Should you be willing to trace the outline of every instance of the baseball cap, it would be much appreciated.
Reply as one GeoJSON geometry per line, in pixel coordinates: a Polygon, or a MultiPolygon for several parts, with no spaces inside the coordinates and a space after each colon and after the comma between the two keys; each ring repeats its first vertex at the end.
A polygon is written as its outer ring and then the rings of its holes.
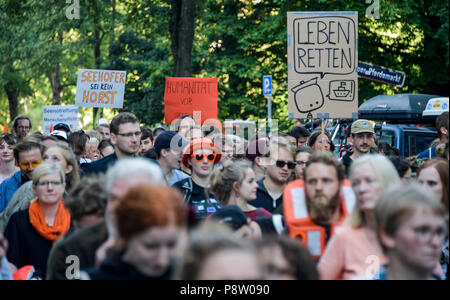
{"type": "Polygon", "coordinates": [[[155,151],[158,156],[160,154],[162,149],[167,149],[171,148],[171,143],[173,138],[175,137],[178,142],[177,146],[178,145],[179,149],[183,149],[183,148],[187,143],[177,132],[173,131],[165,131],[158,135],[158,136],[155,141],[154,146],[155,151]]]}
{"type": "Polygon", "coordinates": [[[68,143],[69,143],[69,140],[66,132],[61,130],[54,130],[51,134],[50,132],[50,136],[53,136],[60,140],[64,141],[68,143]]]}
{"type": "Polygon", "coordinates": [[[97,125],[99,126],[101,125],[105,125],[109,126],[109,122],[108,120],[104,118],[100,118],[98,121],[97,125]]]}
{"type": "Polygon", "coordinates": [[[247,225],[247,218],[243,212],[238,206],[232,205],[228,205],[221,208],[217,211],[217,212],[212,215],[211,214],[211,219],[217,221],[221,224],[225,224],[229,226],[234,230],[238,230],[240,228],[245,225],[247,225]]]}
{"type": "Polygon", "coordinates": [[[61,131],[71,132],[71,130],[68,124],[64,123],[59,123],[54,126],[54,130],[63,130],[61,131]]]}
{"type": "Polygon", "coordinates": [[[367,120],[362,119],[354,121],[351,127],[351,134],[363,133],[366,132],[374,134],[375,133],[373,124],[369,121],[367,120]]]}

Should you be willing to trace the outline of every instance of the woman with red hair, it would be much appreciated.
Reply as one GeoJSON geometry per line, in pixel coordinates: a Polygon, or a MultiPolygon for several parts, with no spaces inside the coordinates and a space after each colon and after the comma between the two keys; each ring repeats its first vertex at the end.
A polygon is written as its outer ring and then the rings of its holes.
{"type": "Polygon", "coordinates": [[[171,279],[173,262],[179,253],[179,245],[185,235],[185,231],[187,220],[187,209],[183,202],[181,194],[177,191],[169,187],[158,187],[146,185],[140,185],[130,190],[121,201],[115,211],[119,235],[119,239],[115,246],[108,253],[107,257],[99,268],[83,273],[82,278],[88,278],[94,280],[133,280],[156,279],[171,279]]]}

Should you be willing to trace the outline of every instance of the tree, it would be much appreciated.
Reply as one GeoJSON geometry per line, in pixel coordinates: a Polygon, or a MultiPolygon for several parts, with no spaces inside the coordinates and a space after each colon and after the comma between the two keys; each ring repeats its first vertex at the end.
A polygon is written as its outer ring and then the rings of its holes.
{"type": "Polygon", "coordinates": [[[195,20],[195,14],[196,0],[172,0],[171,2],[172,6],[170,24],[170,30],[172,45],[172,52],[174,63],[174,71],[173,73],[175,77],[191,77],[192,73],[191,62],[192,48],[194,36],[195,20]]]}

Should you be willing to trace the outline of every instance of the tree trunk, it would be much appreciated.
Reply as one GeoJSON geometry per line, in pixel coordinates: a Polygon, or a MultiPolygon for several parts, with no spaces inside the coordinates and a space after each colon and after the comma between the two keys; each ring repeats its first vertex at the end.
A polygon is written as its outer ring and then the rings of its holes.
{"type": "Polygon", "coordinates": [[[5,86],[5,93],[7,94],[9,105],[10,118],[11,122],[15,119],[18,114],[18,103],[19,89],[13,85],[15,84],[11,82],[8,82],[5,86]]]}
{"type": "MultiPolygon", "coordinates": [[[[94,37],[94,65],[96,69],[100,69],[100,58],[101,52],[100,47],[101,42],[98,28],[96,22],[95,22],[94,37]]],[[[98,107],[94,107],[93,110],[93,124],[94,128],[96,124],[96,119],[99,109],[98,107]]]]}
{"type": "Polygon", "coordinates": [[[194,35],[195,23],[195,10],[196,4],[195,0],[172,0],[171,21],[170,19],[169,27],[172,43],[171,47],[174,60],[174,77],[191,77],[192,75],[191,61],[192,47],[194,35]]]}
{"type": "MultiPolygon", "coordinates": [[[[47,73],[47,76],[50,82],[52,90],[53,95],[53,99],[52,104],[55,105],[60,105],[61,103],[61,97],[62,89],[60,77],[60,65],[57,61],[51,73],[47,73]]],[[[63,34],[62,32],[58,32],[58,34],[57,38],[60,44],[62,45],[63,38],[63,34]]]]}

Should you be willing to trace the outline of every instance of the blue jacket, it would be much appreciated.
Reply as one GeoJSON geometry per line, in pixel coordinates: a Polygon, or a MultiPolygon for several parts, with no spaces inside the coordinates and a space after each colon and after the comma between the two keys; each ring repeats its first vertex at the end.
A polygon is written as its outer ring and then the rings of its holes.
{"type": "Polygon", "coordinates": [[[1,183],[0,188],[0,213],[4,211],[10,200],[19,187],[22,185],[21,171],[19,170],[11,177],[1,183]]]}

